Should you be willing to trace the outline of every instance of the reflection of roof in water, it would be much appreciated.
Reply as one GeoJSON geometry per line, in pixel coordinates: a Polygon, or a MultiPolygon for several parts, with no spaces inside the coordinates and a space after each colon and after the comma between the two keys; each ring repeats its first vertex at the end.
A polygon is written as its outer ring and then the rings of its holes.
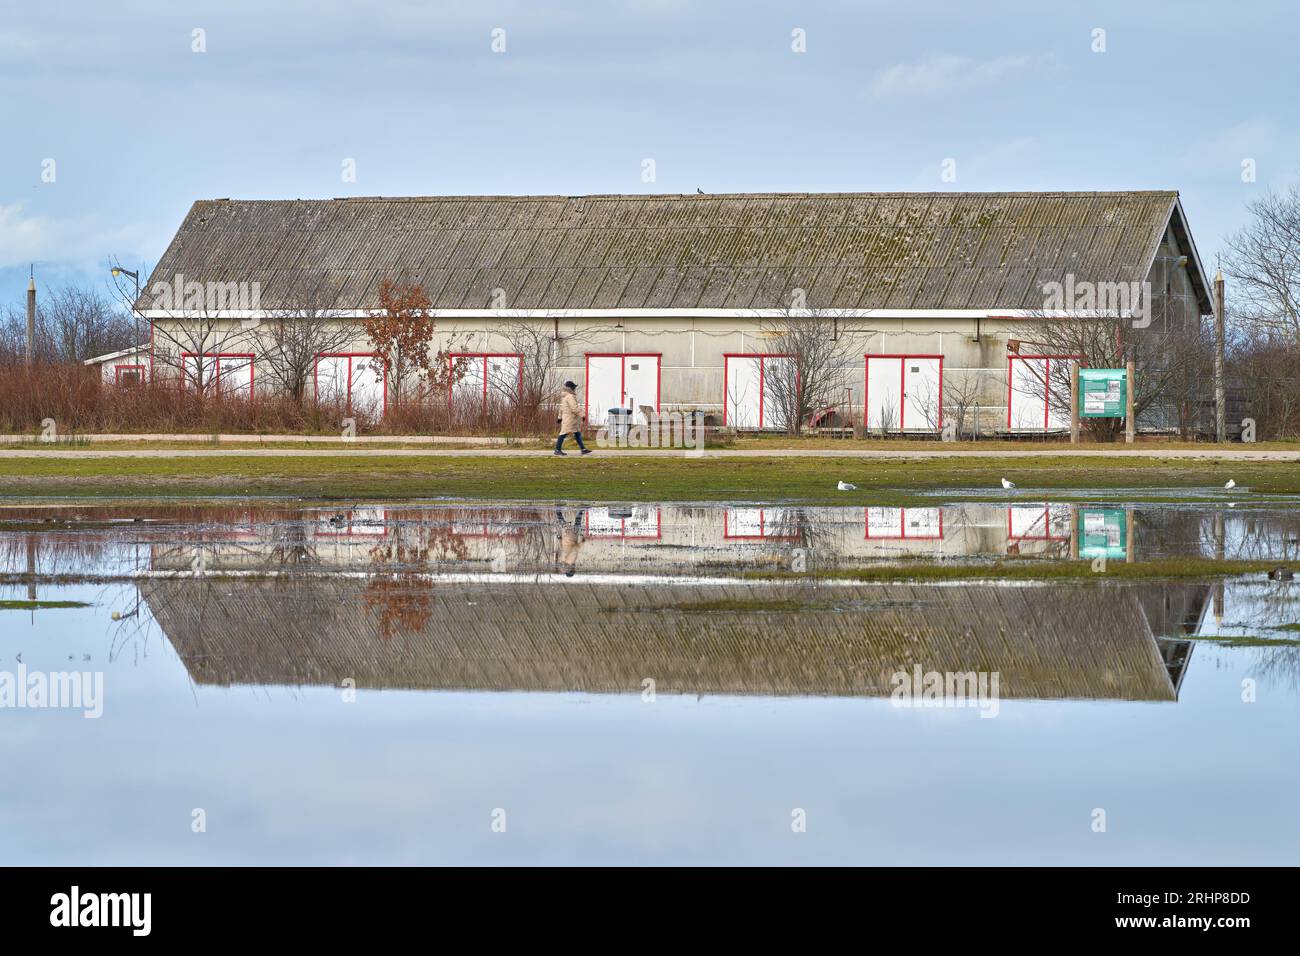
{"type": "Polygon", "coordinates": [[[544,691],[635,692],[651,677],[660,692],[797,696],[886,696],[892,673],[919,665],[927,672],[998,671],[1001,697],[1174,700],[1177,692],[1143,605],[1176,622],[1204,597],[1194,587],[1168,586],[1169,594],[1144,594],[1150,587],[953,587],[894,584],[826,588],[797,583],[601,585],[584,582],[439,584],[394,578],[289,577],[143,580],[140,591],[195,681],[206,684],[331,685],[352,677],[359,687],[544,691]]]}

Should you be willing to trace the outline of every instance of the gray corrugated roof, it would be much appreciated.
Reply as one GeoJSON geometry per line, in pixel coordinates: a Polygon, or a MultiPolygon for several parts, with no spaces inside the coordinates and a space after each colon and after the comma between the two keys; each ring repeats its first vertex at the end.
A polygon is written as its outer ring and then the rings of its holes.
{"type": "Polygon", "coordinates": [[[836,598],[872,610],[784,609],[786,603],[814,600],[805,584],[760,585],[740,580],[720,587],[673,583],[611,585],[489,582],[448,586],[396,580],[394,589],[373,590],[373,580],[292,577],[275,579],[146,580],[139,585],[151,612],[195,681],[204,684],[337,684],[348,677],[361,687],[613,692],[637,691],[647,675],[666,693],[888,696],[893,672],[920,663],[924,670],[998,672],[1002,698],[1174,700],[1174,689],[1140,599],[1142,588],[948,588],[931,585],[866,585],[836,590],[836,598]],[[772,601],[775,611],[686,613],[694,601],[772,601]],[[396,626],[385,635],[386,608],[396,626]]]}
{"type": "MultiPolygon", "coordinates": [[[[154,281],[184,273],[187,280],[260,282],[263,307],[279,307],[295,275],[327,273],[341,290],[337,308],[374,308],[379,277],[387,273],[423,282],[437,308],[488,308],[493,288],[505,289],[508,308],[778,308],[789,304],[789,289],[806,288],[811,306],[864,309],[1041,309],[1041,284],[1073,272],[1077,281],[1141,281],[1176,204],[1173,190],[1097,193],[905,193],[424,197],[317,200],[207,200],[195,202],[154,273],[154,281]]],[[[147,292],[140,307],[154,307],[147,292]]]]}

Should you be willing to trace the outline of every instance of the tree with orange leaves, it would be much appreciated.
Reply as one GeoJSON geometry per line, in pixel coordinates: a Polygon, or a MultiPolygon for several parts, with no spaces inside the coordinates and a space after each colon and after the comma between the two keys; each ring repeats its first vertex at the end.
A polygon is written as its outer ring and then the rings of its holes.
{"type": "Polygon", "coordinates": [[[435,329],[429,298],[419,283],[411,284],[395,281],[386,275],[379,288],[380,308],[373,311],[363,324],[377,360],[383,369],[391,390],[392,404],[401,405],[404,384],[413,379],[417,386],[438,387],[445,384],[448,361],[446,352],[430,353],[435,329]]]}

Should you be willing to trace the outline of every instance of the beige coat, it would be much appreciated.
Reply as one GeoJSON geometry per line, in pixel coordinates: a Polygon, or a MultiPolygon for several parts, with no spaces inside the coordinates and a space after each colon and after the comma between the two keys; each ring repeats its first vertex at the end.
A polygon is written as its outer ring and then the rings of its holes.
{"type": "Polygon", "coordinates": [[[565,569],[572,569],[576,564],[582,544],[577,528],[567,527],[561,533],[561,537],[559,553],[559,562],[565,569]]]}
{"type": "Polygon", "coordinates": [[[574,393],[566,389],[562,394],[559,405],[560,419],[560,425],[558,434],[570,434],[582,431],[581,411],[574,393]]]}

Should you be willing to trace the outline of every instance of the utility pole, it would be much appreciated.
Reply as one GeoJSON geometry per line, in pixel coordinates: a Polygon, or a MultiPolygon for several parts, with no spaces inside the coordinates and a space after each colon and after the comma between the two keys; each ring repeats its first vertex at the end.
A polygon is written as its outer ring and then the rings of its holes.
{"type": "Polygon", "coordinates": [[[1224,279],[1221,269],[1217,269],[1214,281],[1215,333],[1214,358],[1215,422],[1216,441],[1223,444],[1227,441],[1226,410],[1225,359],[1225,320],[1224,279]]]}
{"type": "Polygon", "coordinates": [[[31,369],[35,360],[36,303],[36,289],[34,281],[34,266],[29,279],[26,304],[26,341],[25,358],[27,367],[31,369]]]}

